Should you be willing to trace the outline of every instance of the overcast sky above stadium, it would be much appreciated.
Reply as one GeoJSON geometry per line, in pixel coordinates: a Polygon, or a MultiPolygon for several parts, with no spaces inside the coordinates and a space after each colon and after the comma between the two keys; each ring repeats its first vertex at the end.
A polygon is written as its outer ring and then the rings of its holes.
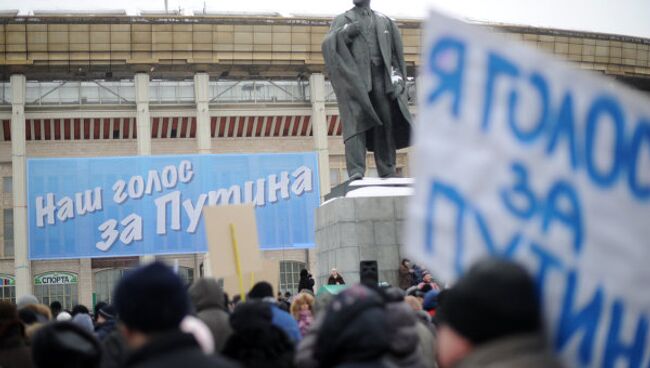
{"type": "MultiPolygon", "coordinates": [[[[461,19],[491,22],[618,34],[650,38],[650,0],[372,0],[372,8],[395,17],[407,17],[424,18],[430,8],[461,19]]],[[[205,8],[209,11],[247,12],[266,11],[278,12],[284,15],[297,14],[334,15],[350,7],[352,0],[205,0],[205,8]]],[[[22,15],[34,10],[46,10],[55,9],[64,10],[125,9],[129,15],[134,15],[141,10],[157,10],[164,9],[164,0],[110,0],[106,1],[88,0],[0,0],[0,9],[19,9],[22,15]]],[[[204,0],[167,0],[171,9],[182,9],[187,14],[204,9],[204,0]]]]}

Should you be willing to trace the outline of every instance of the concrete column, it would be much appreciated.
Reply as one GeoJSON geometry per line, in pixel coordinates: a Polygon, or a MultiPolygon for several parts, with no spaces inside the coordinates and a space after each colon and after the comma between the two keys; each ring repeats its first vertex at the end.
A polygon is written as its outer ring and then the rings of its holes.
{"type": "MultiPolygon", "coordinates": [[[[139,73],[135,75],[135,94],[137,113],[136,117],[137,133],[137,149],[138,155],[151,155],[151,122],[149,108],[149,75],[145,73],[139,73]]],[[[145,255],[140,257],[140,264],[145,264],[155,262],[155,255],[145,255]]]]}
{"type": "Polygon", "coordinates": [[[323,197],[330,192],[330,174],[328,142],[326,113],[325,108],[325,86],[323,73],[315,73],[310,76],[309,82],[310,86],[311,103],[312,107],[311,118],[314,142],[314,147],[318,155],[321,196],[323,197]]]}
{"type": "Polygon", "coordinates": [[[151,122],[149,108],[149,75],[145,73],[139,73],[135,75],[135,96],[137,108],[136,124],[137,126],[137,145],[138,155],[151,155],[151,122]]]}
{"type": "Polygon", "coordinates": [[[92,296],[94,288],[92,273],[92,260],[88,258],[80,259],[79,273],[78,284],[78,291],[79,303],[88,306],[94,306],[92,296]]]}
{"type": "MultiPolygon", "coordinates": [[[[210,126],[209,103],[210,99],[209,92],[209,74],[205,73],[198,73],[194,75],[194,84],[196,111],[197,131],[197,152],[200,154],[207,154],[211,153],[212,141],[210,126]]],[[[195,254],[195,278],[199,276],[200,263],[204,262],[204,276],[211,276],[211,272],[208,259],[205,254],[195,254]]]]}
{"type": "Polygon", "coordinates": [[[209,103],[210,100],[208,84],[209,80],[209,75],[206,73],[198,73],[194,75],[194,85],[196,109],[197,133],[197,148],[199,154],[204,154],[211,153],[211,137],[210,126],[209,103]]]}
{"type": "Polygon", "coordinates": [[[26,79],[24,75],[11,75],[10,79],[12,95],[11,138],[12,152],[13,209],[14,225],[14,259],[16,294],[17,299],[24,295],[32,293],[32,287],[31,266],[28,256],[27,231],[26,186],[26,149],[25,126],[25,97],[26,79]]]}

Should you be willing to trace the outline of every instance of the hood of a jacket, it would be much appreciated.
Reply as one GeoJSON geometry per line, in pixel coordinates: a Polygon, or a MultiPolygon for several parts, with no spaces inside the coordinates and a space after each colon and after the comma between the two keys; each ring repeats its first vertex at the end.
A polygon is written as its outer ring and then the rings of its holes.
{"type": "Polygon", "coordinates": [[[201,278],[194,282],[188,291],[192,302],[198,312],[206,309],[217,308],[225,310],[224,292],[215,279],[201,278]]]}

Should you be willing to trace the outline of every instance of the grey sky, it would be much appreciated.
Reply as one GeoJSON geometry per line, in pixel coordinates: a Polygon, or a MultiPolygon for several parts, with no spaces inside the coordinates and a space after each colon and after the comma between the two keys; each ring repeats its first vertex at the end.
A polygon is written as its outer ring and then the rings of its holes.
{"type": "MultiPolygon", "coordinates": [[[[372,8],[392,16],[424,18],[430,8],[463,19],[556,28],[611,33],[650,38],[650,0],[372,0],[372,8]]],[[[205,0],[207,11],[275,11],[285,14],[307,14],[334,15],[352,6],[352,0],[205,0]]],[[[0,0],[0,9],[19,9],[23,15],[34,9],[72,9],[81,10],[104,9],[126,9],[128,14],[135,14],[140,10],[159,10],[164,8],[164,0],[111,0],[107,1],[85,0],[0,0]]],[[[204,5],[204,0],[168,0],[170,8],[181,8],[189,14],[194,10],[202,10],[204,5]]]]}

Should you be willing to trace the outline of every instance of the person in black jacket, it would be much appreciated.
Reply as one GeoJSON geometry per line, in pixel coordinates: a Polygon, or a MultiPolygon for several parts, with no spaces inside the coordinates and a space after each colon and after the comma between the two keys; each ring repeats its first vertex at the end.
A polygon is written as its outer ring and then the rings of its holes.
{"type": "Polygon", "coordinates": [[[343,278],[338,272],[336,268],[332,268],[330,276],[328,279],[328,285],[343,285],[346,283],[345,282],[343,278]]]}
{"type": "Polygon", "coordinates": [[[229,338],[223,350],[225,356],[238,362],[243,366],[249,368],[289,368],[293,367],[294,344],[283,330],[272,323],[273,315],[271,304],[253,299],[237,306],[234,312],[230,317],[230,323],[234,332],[229,338]]]}
{"type": "Polygon", "coordinates": [[[311,274],[305,269],[300,270],[300,277],[299,281],[298,290],[300,292],[304,290],[308,290],[309,291],[313,294],[314,292],[313,288],[315,283],[313,278],[311,274]]]}
{"type": "Polygon", "coordinates": [[[102,351],[99,343],[96,339],[90,332],[74,323],[66,322],[49,323],[38,330],[33,337],[32,346],[32,356],[35,368],[97,368],[100,366],[102,351]]]}
{"type": "Polygon", "coordinates": [[[106,304],[99,310],[96,319],[95,335],[98,340],[102,343],[107,337],[107,336],[117,328],[117,324],[114,306],[106,304]]]}
{"type": "Polygon", "coordinates": [[[193,335],[184,333],[180,329],[180,323],[190,310],[189,298],[182,281],[172,270],[163,264],[156,262],[138,269],[125,276],[117,286],[114,299],[115,307],[122,324],[122,331],[126,344],[133,352],[126,358],[125,367],[152,368],[180,367],[207,368],[231,367],[233,364],[218,356],[205,356],[193,335]]]}

